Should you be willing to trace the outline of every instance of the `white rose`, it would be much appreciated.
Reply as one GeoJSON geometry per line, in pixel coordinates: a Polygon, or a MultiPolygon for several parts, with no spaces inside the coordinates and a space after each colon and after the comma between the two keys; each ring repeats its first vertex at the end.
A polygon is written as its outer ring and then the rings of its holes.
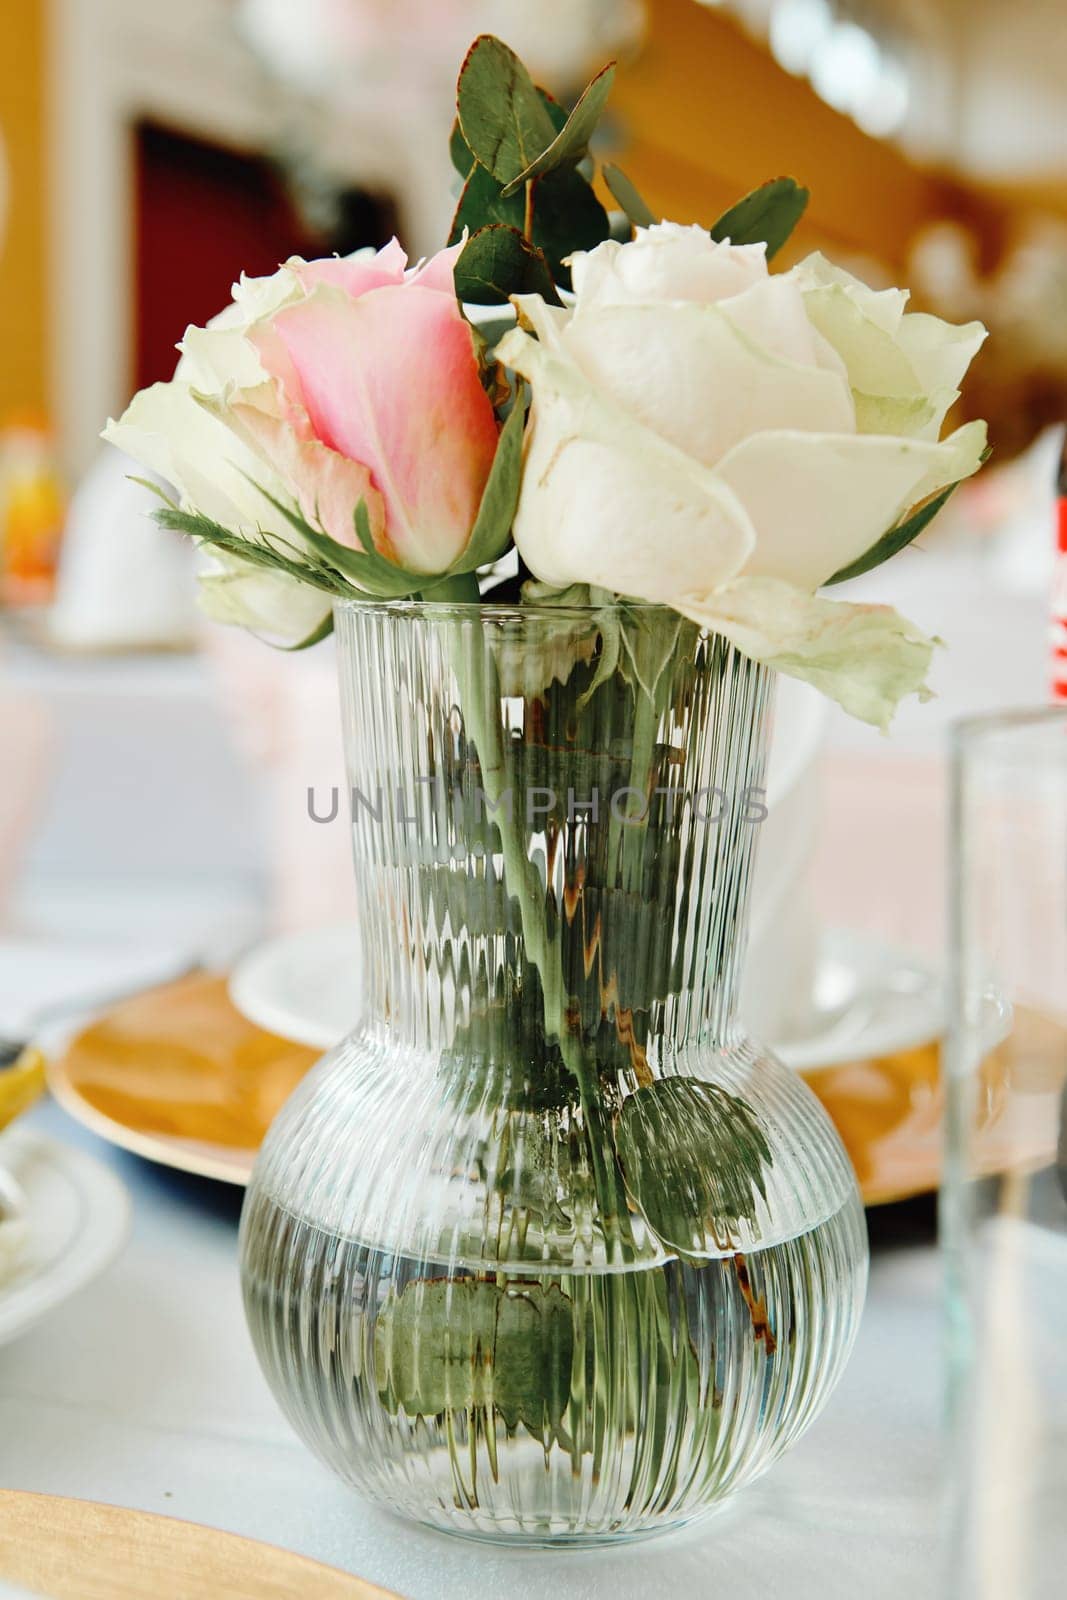
{"type": "Polygon", "coordinates": [[[538,338],[516,329],[502,341],[497,354],[532,383],[532,405],[515,539],[533,575],[558,588],[581,582],[667,605],[734,640],[748,654],[813,682],[863,719],[884,725],[901,695],[922,689],[932,644],[887,608],[849,606],[813,597],[815,589],[867,551],[920,500],[977,470],[985,443],[984,424],[969,424],[939,444],[929,432],[933,416],[957,382],[982,332],[900,315],[886,302],[862,308],[864,343],[852,327],[861,313],[860,292],[835,281],[827,298],[824,265],[812,259],[790,273],[769,277],[762,247],[716,244],[702,230],[665,224],[638,232],[630,244],[607,243],[573,259],[574,309],[549,308],[538,296],[516,297],[519,313],[538,338]],[[892,433],[876,429],[877,400],[891,400],[894,419],[906,410],[912,425],[892,433]],[[873,387],[857,391],[859,352],[877,345],[873,387]],[[895,365],[887,353],[894,340],[903,353],[895,365]]]}

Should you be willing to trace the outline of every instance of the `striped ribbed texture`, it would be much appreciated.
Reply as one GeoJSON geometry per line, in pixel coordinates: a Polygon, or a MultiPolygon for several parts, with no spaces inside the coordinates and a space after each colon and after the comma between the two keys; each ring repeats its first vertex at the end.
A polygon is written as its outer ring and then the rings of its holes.
{"type": "Polygon", "coordinates": [[[671,615],[363,603],[337,612],[357,883],[366,960],[364,1024],[313,1072],[272,1127],[249,1193],[242,1227],[246,1301],[259,1356],[284,1408],[313,1449],[353,1484],[424,1521],[471,1534],[533,1542],[612,1537],[669,1526],[701,1512],[763,1469],[805,1428],[836,1382],[854,1335],[865,1282],[866,1248],[855,1181],[830,1123],[800,1080],[739,1034],[733,1020],[768,731],[767,672],[671,615]]]}

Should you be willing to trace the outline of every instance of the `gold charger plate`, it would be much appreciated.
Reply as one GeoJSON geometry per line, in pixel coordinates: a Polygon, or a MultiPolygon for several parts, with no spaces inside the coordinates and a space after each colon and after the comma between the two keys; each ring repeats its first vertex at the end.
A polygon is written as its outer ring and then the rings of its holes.
{"type": "MultiPolygon", "coordinates": [[[[110,1141],[152,1161],[236,1184],[246,1184],[261,1140],[275,1113],[315,1060],[316,1052],[261,1030],[238,1013],[228,997],[226,977],[198,973],[118,1003],[80,1033],[49,1064],[49,1084],[57,1100],[79,1120],[110,1141]]],[[[937,1042],[891,1055],[803,1073],[837,1125],[857,1173],[864,1203],[874,1206],[935,1190],[940,1176],[944,1102],[937,1042]]],[[[1017,1016],[1009,1069],[1006,1051],[994,1051],[985,1066],[979,1137],[981,1165],[991,1172],[1018,1158],[1021,1149],[1041,1153],[1052,1120],[1044,1096],[1059,1089],[1045,1082],[1039,1064],[1064,1060],[1065,1029],[1032,1014],[1017,1016]],[[1019,1072],[1019,1059],[1032,1063],[1030,1072],[1019,1072]],[[1030,1049],[1019,1051],[1019,1029],[1030,1049]]]]}
{"type": "Polygon", "coordinates": [[[0,1491],[0,1580],[53,1600],[186,1600],[194,1594],[216,1600],[354,1600],[397,1600],[394,1592],[274,1546],[174,1518],[94,1502],[33,1493],[0,1491]]]}

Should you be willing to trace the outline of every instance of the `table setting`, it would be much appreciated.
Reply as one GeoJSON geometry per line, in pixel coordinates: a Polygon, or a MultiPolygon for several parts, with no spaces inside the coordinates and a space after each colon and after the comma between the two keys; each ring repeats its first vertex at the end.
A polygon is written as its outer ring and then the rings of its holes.
{"type": "MultiPolygon", "coordinates": [[[[174,379],[142,390],[103,436],[132,460],[157,527],[109,529],[106,570],[121,564],[121,538],[167,538],[166,570],[190,576],[175,535],[193,544],[202,611],[253,639],[210,647],[207,668],[164,661],[158,700],[99,676],[137,755],[111,758],[117,784],[160,786],[69,870],[54,813],[36,818],[51,761],[68,804],[91,697],[54,677],[31,633],[4,648],[46,713],[53,754],[21,768],[26,802],[10,809],[0,942],[0,1593],[448,1598],[456,1594],[820,1596],[989,1597],[1045,1593],[1065,1554],[1052,1523],[1067,1460],[1056,1327],[1067,1283],[1066,712],[1050,705],[1048,566],[961,537],[989,451],[984,421],[951,422],[986,329],[909,310],[904,290],[871,287],[818,252],[775,266],[810,198],[793,177],[765,181],[707,227],[659,218],[595,140],[615,73],[605,66],[567,112],[504,42],[483,34],[461,63],[450,148],[458,199],[447,243],[414,265],[397,242],[238,279],[227,309],[184,335],[174,379]],[[99,885],[113,880],[103,932],[84,922],[99,885]],[[1042,1356],[1026,1359],[1027,1307],[1038,1317],[1042,1356]],[[278,651],[258,680],[243,647],[278,651]],[[935,538],[950,496],[956,534],[935,538]]],[[[187,594],[177,590],[171,642],[188,643],[187,594]]]]}

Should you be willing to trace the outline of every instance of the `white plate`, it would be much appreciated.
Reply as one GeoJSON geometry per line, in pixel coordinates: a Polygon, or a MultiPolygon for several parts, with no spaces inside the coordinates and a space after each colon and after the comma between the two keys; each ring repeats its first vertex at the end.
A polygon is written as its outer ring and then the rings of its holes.
{"type": "MultiPolygon", "coordinates": [[[[832,1066],[863,1058],[878,1058],[926,1044],[942,1035],[945,1023],[943,986],[939,975],[926,959],[870,935],[842,929],[826,929],[821,933],[810,1014],[785,1037],[769,1043],[784,1062],[800,1071],[832,1066]]],[[[331,1047],[353,1027],[359,1016],[360,941],[352,925],[335,925],[275,938],[256,947],[237,964],[230,977],[229,992],[236,1007],[252,1022],[280,1036],[323,1051],[331,1047]]],[[[748,1021],[758,1037],[758,1017],[748,1021]]]]}
{"type": "Polygon", "coordinates": [[[117,1177],[89,1155],[18,1126],[0,1136],[0,1166],[8,1180],[5,1193],[21,1202],[22,1239],[12,1262],[0,1272],[0,1345],[19,1335],[102,1272],[122,1250],[129,1232],[130,1206],[126,1190],[117,1177]]]}

